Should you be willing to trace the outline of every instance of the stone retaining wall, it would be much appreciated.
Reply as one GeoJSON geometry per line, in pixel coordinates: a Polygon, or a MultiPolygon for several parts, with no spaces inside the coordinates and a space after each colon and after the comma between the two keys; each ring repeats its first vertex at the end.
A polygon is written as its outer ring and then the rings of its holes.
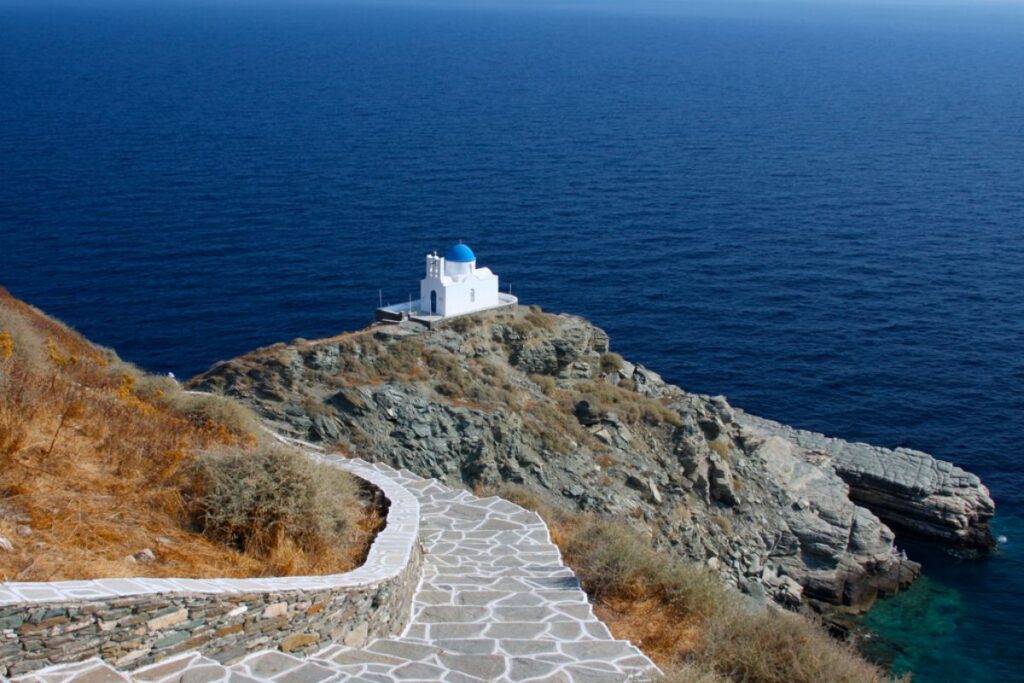
{"type": "Polygon", "coordinates": [[[349,573],[330,576],[253,579],[113,579],[43,583],[0,583],[0,676],[13,676],[54,664],[77,661],[97,656],[121,668],[135,668],[186,650],[198,650],[224,663],[232,662],[255,650],[277,647],[289,652],[310,650],[334,642],[358,647],[371,638],[396,634],[405,626],[420,573],[422,554],[418,540],[419,506],[415,498],[372,466],[327,455],[311,454],[314,458],[330,462],[378,486],[389,502],[386,528],[378,534],[363,566],[349,573]]]}

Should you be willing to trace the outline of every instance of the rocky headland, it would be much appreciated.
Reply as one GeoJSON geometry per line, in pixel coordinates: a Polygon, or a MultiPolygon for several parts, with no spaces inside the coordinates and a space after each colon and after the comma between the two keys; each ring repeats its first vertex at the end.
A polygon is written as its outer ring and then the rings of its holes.
{"type": "Polygon", "coordinates": [[[757,601],[856,612],[866,610],[878,595],[893,593],[915,579],[920,567],[897,548],[892,527],[910,530],[961,552],[985,552],[993,545],[989,522],[995,508],[985,486],[973,475],[919,451],[882,449],[797,430],[732,409],[724,397],[693,394],[664,381],[657,373],[612,354],[607,334],[581,317],[523,308],[456,318],[431,330],[412,322],[382,325],[328,339],[277,344],[219,364],[190,382],[190,387],[237,397],[282,432],[463,487],[518,486],[564,509],[611,515],[628,522],[665,552],[703,563],[757,601]]]}

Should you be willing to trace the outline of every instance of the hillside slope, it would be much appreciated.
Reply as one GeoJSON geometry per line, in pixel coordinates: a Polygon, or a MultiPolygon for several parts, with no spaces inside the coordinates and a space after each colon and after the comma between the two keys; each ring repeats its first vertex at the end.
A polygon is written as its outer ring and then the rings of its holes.
{"type": "MultiPolygon", "coordinates": [[[[112,577],[239,577],[294,573],[333,573],[358,565],[371,530],[350,525],[351,546],[309,552],[296,544],[297,535],[290,532],[259,548],[198,527],[192,496],[203,472],[214,475],[234,462],[273,463],[275,475],[314,482],[316,478],[303,472],[305,458],[278,453],[258,444],[259,423],[251,412],[229,399],[186,395],[172,379],[148,375],[0,288],[0,581],[42,581],[112,577]]],[[[362,509],[354,484],[345,479],[333,493],[350,510],[362,509]]],[[[199,511],[209,519],[222,512],[207,506],[199,511]]],[[[376,512],[367,509],[365,518],[371,528],[376,512]]]]}
{"type": "MultiPolygon", "coordinates": [[[[608,335],[582,318],[523,308],[457,319],[432,331],[411,323],[381,326],[325,340],[280,344],[219,364],[190,382],[193,387],[238,397],[283,431],[458,485],[474,487],[513,482],[562,508],[596,512],[627,520],[658,547],[678,556],[702,562],[755,598],[795,606],[808,601],[854,611],[866,609],[878,594],[895,591],[915,578],[919,567],[896,550],[893,532],[874,512],[852,500],[849,486],[826,452],[806,447],[786,434],[743,423],[724,398],[690,394],[610,352],[608,335]]],[[[955,530],[941,539],[961,548],[985,550],[990,544],[991,499],[977,478],[944,462],[938,469],[952,476],[919,481],[905,469],[891,474],[905,486],[887,497],[919,517],[940,519],[931,527],[955,530]]],[[[886,475],[860,478],[859,493],[883,490],[886,475]]],[[[885,458],[885,450],[864,457],[885,458]]],[[[892,503],[878,512],[901,509],[892,503]]]]}

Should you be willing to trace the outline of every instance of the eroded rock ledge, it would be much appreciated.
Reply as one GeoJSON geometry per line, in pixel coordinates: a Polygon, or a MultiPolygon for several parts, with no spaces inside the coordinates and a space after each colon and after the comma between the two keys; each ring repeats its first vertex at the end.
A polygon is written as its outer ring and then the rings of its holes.
{"type": "Polygon", "coordinates": [[[609,353],[608,334],[580,317],[521,309],[466,317],[431,331],[410,323],[374,327],[330,339],[275,345],[217,365],[191,382],[193,387],[240,397],[283,431],[460,486],[514,484],[562,507],[617,516],[651,537],[656,546],[686,559],[703,562],[755,599],[794,606],[807,602],[855,612],[868,608],[877,595],[894,592],[914,579],[920,568],[896,548],[893,533],[878,515],[894,518],[903,505],[914,509],[902,524],[948,542],[984,547],[992,502],[978,480],[948,463],[898,453],[895,457],[919,460],[918,475],[879,450],[875,459],[851,457],[838,439],[813,449],[804,435],[756,425],[722,398],[693,394],[663,381],[657,373],[609,353]]]}
{"type": "Polygon", "coordinates": [[[776,422],[737,411],[737,421],[757,432],[780,437],[793,444],[808,458],[820,457],[849,485],[851,499],[871,510],[886,522],[924,537],[947,545],[955,551],[969,553],[986,552],[996,545],[988,522],[994,514],[994,503],[987,489],[976,475],[921,451],[899,448],[894,450],[828,437],[822,434],[793,428],[776,422]]]}

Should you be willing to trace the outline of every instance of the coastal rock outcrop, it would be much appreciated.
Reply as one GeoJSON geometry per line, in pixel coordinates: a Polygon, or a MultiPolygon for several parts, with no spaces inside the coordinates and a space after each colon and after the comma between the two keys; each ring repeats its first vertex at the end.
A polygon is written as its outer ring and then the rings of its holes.
{"type": "MultiPolygon", "coordinates": [[[[879,487],[891,469],[877,473],[863,462],[859,471],[842,456],[823,457],[795,436],[752,423],[723,398],[688,393],[648,369],[610,353],[608,335],[582,318],[522,308],[459,318],[430,330],[410,322],[380,326],[320,341],[275,345],[217,365],[191,381],[192,388],[228,394],[247,402],[279,430],[372,460],[383,461],[457,486],[493,488],[516,486],[562,508],[612,515],[628,521],[666,552],[707,565],[750,596],[792,606],[807,603],[865,610],[877,595],[892,592],[912,581],[920,569],[895,547],[893,531],[878,517],[899,507],[895,486],[879,487]],[[877,508],[870,491],[886,502],[877,508]]],[[[942,514],[949,530],[967,526],[961,536],[983,538],[988,526],[982,486],[944,462],[935,470],[950,473],[919,501],[915,517],[939,529],[942,514]],[[943,513],[924,511],[929,504],[942,505],[943,513]]]]}
{"type": "Polygon", "coordinates": [[[793,444],[808,458],[818,458],[829,465],[849,485],[851,499],[873,511],[887,523],[944,544],[955,551],[968,554],[987,551],[996,545],[989,524],[996,508],[988,490],[977,476],[945,461],[939,460],[923,452],[905,448],[889,449],[827,437],[821,434],[793,428],[776,422],[737,411],[739,422],[757,433],[780,437],[793,444]]]}

